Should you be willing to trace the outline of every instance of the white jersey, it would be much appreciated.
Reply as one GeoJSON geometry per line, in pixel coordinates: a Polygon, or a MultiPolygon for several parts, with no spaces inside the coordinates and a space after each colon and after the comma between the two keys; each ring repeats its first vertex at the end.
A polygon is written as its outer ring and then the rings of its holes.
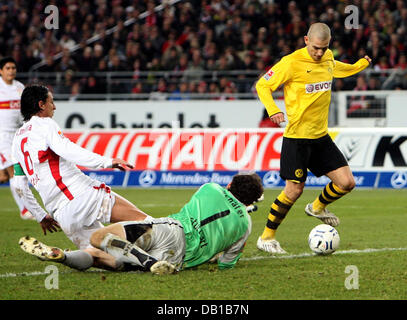
{"type": "Polygon", "coordinates": [[[24,85],[20,82],[14,79],[11,85],[6,84],[0,76],[0,132],[5,132],[14,133],[22,124],[22,117],[20,111],[20,105],[21,95],[24,89],[24,85]]]}
{"type": "Polygon", "coordinates": [[[19,163],[28,179],[40,195],[47,211],[52,215],[71,201],[94,186],[99,186],[100,182],[92,179],[83,173],[76,165],[89,168],[108,168],[112,166],[112,159],[94,153],[82,148],[63,136],[61,130],[55,121],[48,117],[44,118],[34,116],[29,120],[16,132],[13,142],[12,154],[14,162],[19,163]]]}

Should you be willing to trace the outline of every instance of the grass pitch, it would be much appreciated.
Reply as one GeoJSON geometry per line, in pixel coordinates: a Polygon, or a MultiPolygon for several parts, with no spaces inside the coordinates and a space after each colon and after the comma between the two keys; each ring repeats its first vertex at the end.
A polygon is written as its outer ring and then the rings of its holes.
{"type": "MultiPolygon", "coordinates": [[[[331,205],[330,209],[340,217],[341,223],[338,229],[341,239],[340,249],[331,256],[313,256],[307,245],[308,232],[320,221],[304,215],[304,206],[318,195],[321,190],[307,189],[293,207],[277,233],[278,239],[288,254],[276,258],[256,249],[256,242],[265,225],[270,205],[281,190],[265,190],[265,201],[259,204],[259,210],[252,214],[253,228],[242,258],[233,270],[218,271],[215,265],[207,264],[169,276],[158,276],[140,272],[117,273],[92,269],[85,272],[78,272],[60,264],[46,263],[24,253],[18,246],[18,238],[27,235],[31,235],[50,245],[75,249],[72,243],[60,232],[44,236],[40,227],[35,221],[25,221],[21,220],[8,188],[0,188],[0,262],[0,300],[44,299],[71,300],[249,300],[364,300],[372,299],[390,300],[406,300],[407,294],[407,190],[355,190],[350,194],[331,205]],[[58,289],[47,289],[47,279],[57,269],[59,282],[51,282],[58,289]],[[50,271],[45,268],[50,265],[58,267],[50,271]]],[[[117,192],[133,202],[144,211],[156,217],[164,216],[178,211],[196,189],[116,189],[117,192]]]]}

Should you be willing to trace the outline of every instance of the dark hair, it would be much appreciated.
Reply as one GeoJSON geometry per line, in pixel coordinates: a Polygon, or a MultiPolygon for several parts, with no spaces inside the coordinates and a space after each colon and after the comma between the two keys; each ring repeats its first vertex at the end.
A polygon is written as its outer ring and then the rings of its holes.
{"type": "Polygon", "coordinates": [[[32,116],[36,114],[41,110],[39,106],[39,102],[41,101],[45,102],[48,97],[49,92],[48,88],[42,85],[28,85],[23,91],[21,98],[21,113],[23,117],[24,121],[30,120],[32,116]]]}
{"type": "Polygon", "coordinates": [[[0,61],[0,69],[4,69],[3,68],[6,64],[10,62],[15,64],[16,65],[17,65],[16,61],[11,57],[4,57],[6,58],[2,58],[0,61]]]}
{"type": "Polygon", "coordinates": [[[262,196],[264,191],[261,179],[256,173],[252,173],[248,174],[238,174],[234,176],[231,183],[229,187],[229,191],[241,202],[245,205],[250,205],[256,201],[262,196]]]}

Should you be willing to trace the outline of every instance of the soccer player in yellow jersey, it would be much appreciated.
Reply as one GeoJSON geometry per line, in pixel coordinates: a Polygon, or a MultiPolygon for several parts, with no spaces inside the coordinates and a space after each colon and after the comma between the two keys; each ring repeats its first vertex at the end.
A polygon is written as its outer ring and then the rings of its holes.
{"type": "Polygon", "coordinates": [[[317,217],[324,223],[334,226],[339,225],[339,219],[332,213],[327,210],[326,206],[351,191],[355,186],[354,178],[346,160],[328,134],[328,116],[333,78],[343,78],[357,73],[369,66],[371,59],[367,56],[359,60],[354,64],[346,64],[334,59],[332,51],[328,49],[331,37],[330,29],[325,23],[315,23],[310,26],[308,34],[304,38],[306,46],[284,57],[276,64],[262,77],[258,80],[256,87],[259,98],[264,105],[273,123],[279,124],[285,121],[284,113],[278,108],[272,97],[272,92],[284,84],[284,96],[288,123],[284,131],[280,164],[280,175],[286,182],[285,187],[272,204],[265,229],[257,242],[257,247],[261,250],[272,253],[286,253],[275,238],[276,231],[290,209],[303,192],[308,169],[317,176],[326,175],[331,181],[313,203],[307,204],[305,211],[306,215],[317,217]]]}

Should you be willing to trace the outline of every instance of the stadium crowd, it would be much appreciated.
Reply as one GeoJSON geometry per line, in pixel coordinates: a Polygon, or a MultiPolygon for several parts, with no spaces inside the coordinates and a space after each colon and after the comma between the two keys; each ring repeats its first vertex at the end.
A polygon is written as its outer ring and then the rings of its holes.
{"type": "MultiPolygon", "coordinates": [[[[19,72],[30,72],[37,63],[44,62],[36,71],[41,72],[61,72],[63,80],[53,89],[57,93],[74,95],[80,93],[105,93],[107,89],[105,78],[97,76],[99,72],[130,72],[130,81],[125,85],[119,82],[110,86],[109,91],[113,93],[143,93],[154,92],[158,98],[163,94],[171,99],[179,99],[189,93],[222,93],[226,99],[229,94],[253,91],[253,81],[245,81],[249,76],[256,78],[285,55],[304,46],[303,37],[311,23],[321,21],[329,25],[333,35],[331,45],[335,58],[344,62],[352,63],[367,54],[373,59],[373,68],[380,77],[380,71],[390,69],[406,69],[407,29],[407,0],[363,0],[355,1],[323,0],[312,2],[300,1],[268,0],[197,0],[181,1],[171,5],[165,5],[163,10],[155,12],[154,8],[163,1],[119,0],[65,0],[41,1],[15,0],[2,2],[0,9],[0,56],[12,56],[17,62],[19,72]],[[58,29],[46,29],[44,23],[47,16],[43,9],[50,4],[57,6],[59,13],[58,29]],[[359,25],[357,29],[346,29],[344,23],[349,13],[345,13],[345,7],[351,4],[359,9],[359,25]],[[205,71],[219,72],[240,70],[236,73],[225,72],[223,76],[208,79],[204,77],[205,71]],[[157,77],[157,73],[142,79],[141,75],[153,71],[166,71],[170,76],[157,77]],[[85,41],[98,34],[100,39],[90,43],[85,41]],[[136,17],[136,22],[126,26],[125,21],[136,17]],[[143,11],[150,14],[144,18],[138,18],[143,11]],[[61,53],[63,57],[54,61],[54,55],[61,53]],[[107,31],[116,26],[116,30],[110,35],[107,31]],[[89,72],[88,76],[77,76],[83,72],[89,72]],[[71,51],[78,44],[80,49],[71,51]]],[[[353,89],[363,81],[353,82],[337,81],[333,90],[353,89]]],[[[390,85],[390,89],[407,89],[406,79],[402,77],[390,85]]],[[[380,88],[381,80],[374,81],[364,80],[367,84],[371,83],[380,88]]]]}

